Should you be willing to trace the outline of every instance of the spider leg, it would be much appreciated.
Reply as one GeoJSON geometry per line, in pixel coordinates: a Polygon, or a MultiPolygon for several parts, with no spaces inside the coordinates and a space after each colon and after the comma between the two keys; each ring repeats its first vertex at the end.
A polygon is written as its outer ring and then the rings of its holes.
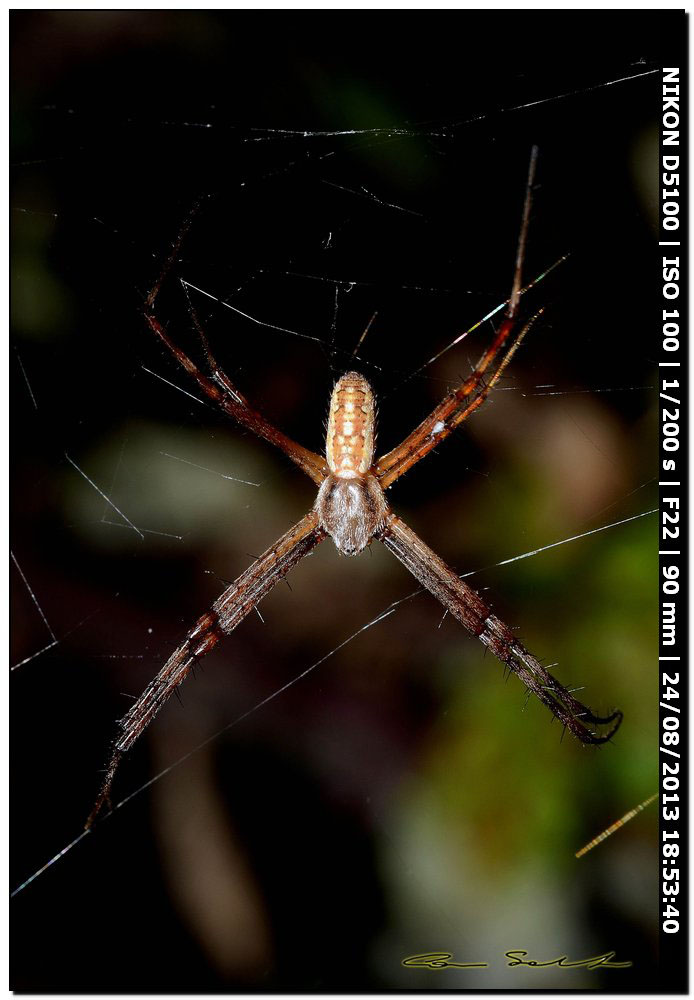
{"type": "Polygon", "coordinates": [[[491,346],[485,353],[473,372],[460,387],[443,400],[440,405],[395,449],[376,462],[375,471],[381,486],[384,490],[451,434],[456,427],[470,416],[483,402],[506,368],[530,328],[542,313],[541,308],[521,329],[493,372],[491,378],[485,382],[484,376],[506,340],[513,325],[511,321],[504,320],[491,346]]]}
{"type": "Polygon", "coordinates": [[[174,344],[153,312],[145,311],[144,316],[150,328],[176,359],[189,375],[193,377],[206,396],[226,414],[256,435],[277,447],[318,485],[324,481],[326,464],[323,458],[295,442],[276,428],[257,411],[251,408],[239,394],[230,390],[231,383],[218,368],[215,373],[217,382],[203,374],[197,366],[181,348],[174,344]]]}
{"type": "MultiPolygon", "coordinates": [[[[226,375],[219,367],[212,354],[210,346],[190,297],[187,284],[181,279],[191,317],[208,359],[208,365],[213,378],[240,404],[248,406],[248,402],[232,384],[226,375]]],[[[146,299],[146,313],[153,313],[155,302],[159,294],[163,282],[173,266],[180,252],[182,245],[193,222],[200,209],[200,201],[196,201],[181,228],[157,280],[151,289],[146,299]]]]}
{"type": "Polygon", "coordinates": [[[510,628],[497,618],[477,593],[457,576],[401,519],[390,513],[379,537],[384,544],[407,568],[413,575],[470,632],[477,637],[504,664],[516,673],[528,689],[583,743],[596,744],[607,742],[615,733],[622,721],[622,712],[616,711],[607,716],[598,716],[576,699],[518,640],[510,628]],[[611,725],[610,729],[601,735],[587,725],[611,725]]]}
{"type": "Polygon", "coordinates": [[[261,414],[252,408],[215,361],[200,322],[189,298],[188,303],[192,319],[206,354],[212,377],[206,376],[183,350],[173,343],[155,314],[155,306],[163,281],[175,262],[186,235],[199,208],[197,202],[186,219],[158,278],[146,298],[143,314],[148,326],[189,375],[193,377],[204,394],[227,415],[255,434],[277,447],[305,472],[319,487],[326,475],[326,466],[323,458],[295,442],[276,428],[261,414]]]}
{"type": "Polygon", "coordinates": [[[376,461],[375,472],[384,490],[434,448],[443,440],[484,401],[489,390],[502,373],[538,313],[522,329],[496,371],[490,383],[484,388],[484,376],[516,328],[518,306],[522,289],[521,284],[537,159],[537,147],[532,148],[521,227],[517,251],[512,289],[504,319],[489,348],[484,352],[471,376],[452,392],[395,448],[376,461]],[[470,402],[471,396],[475,401],[474,407],[470,402]]]}
{"type": "Polygon", "coordinates": [[[214,381],[220,385],[232,399],[250,409],[248,401],[231,382],[225,372],[221,369],[212,353],[210,345],[190,296],[187,284],[182,283],[187,300],[190,315],[201,342],[207,358],[208,367],[214,381]]]}
{"type": "Polygon", "coordinates": [[[230,634],[288,572],[325,537],[315,512],[311,511],[262,555],[227,588],[187,634],[183,641],[119,723],[120,734],[116,740],[100,792],[84,828],[90,828],[104,805],[110,805],[110,789],[122,756],[131,748],[159,710],[186,677],[197,661],[212,649],[221,639],[230,634]]]}
{"type": "Polygon", "coordinates": [[[187,235],[195,218],[200,210],[201,204],[201,199],[197,199],[194,203],[184,221],[165,261],[158,277],[147,296],[145,307],[147,311],[153,310],[155,302],[159,294],[162,285],[168,274],[175,263],[187,235]]]}

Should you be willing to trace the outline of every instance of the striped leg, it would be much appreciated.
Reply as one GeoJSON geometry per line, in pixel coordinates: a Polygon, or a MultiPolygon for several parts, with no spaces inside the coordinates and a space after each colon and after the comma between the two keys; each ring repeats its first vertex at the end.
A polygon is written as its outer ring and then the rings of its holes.
{"type": "Polygon", "coordinates": [[[325,537],[315,512],[311,511],[260,557],[230,585],[198,621],[118,725],[121,731],[114,745],[101,790],[86,824],[88,830],[105,804],[110,806],[110,790],[122,756],[130,749],[164,704],[189,673],[192,667],[222,639],[230,634],[287,573],[325,537]]]}
{"type": "Polygon", "coordinates": [[[391,513],[379,538],[383,543],[465,628],[478,638],[503,663],[516,673],[528,689],[583,743],[592,744],[604,743],[614,735],[622,720],[622,712],[616,711],[606,717],[599,717],[576,699],[517,639],[509,627],[499,620],[475,591],[465,583],[406,525],[391,513]],[[585,723],[600,725],[613,724],[607,733],[600,735],[585,723]]]}

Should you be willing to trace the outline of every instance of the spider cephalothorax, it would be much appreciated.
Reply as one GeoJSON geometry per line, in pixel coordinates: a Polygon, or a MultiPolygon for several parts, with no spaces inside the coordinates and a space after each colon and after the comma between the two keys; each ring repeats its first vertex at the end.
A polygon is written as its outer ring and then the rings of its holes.
{"type": "Polygon", "coordinates": [[[330,472],[320,487],[315,507],[321,526],[333,539],[338,550],[345,555],[357,555],[384,525],[388,508],[381,485],[371,470],[373,460],[375,429],[375,404],[372,390],[364,377],[355,372],[348,372],[338,380],[332,392],[326,440],[326,458],[330,472]]]}
{"type": "MultiPolygon", "coordinates": [[[[330,534],[341,554],[356,555],[376,536],[471,635],[476,636],[581,742],[596,745],[610,739],[622,720],[618,710],[600,717],[576,699],[517,638],[514,632],[497,617],[479,594],[460,578],[425,542],[388,508],[383,491],[442,442],[482,404],[502,374],[535,317],[516,332],[521,286],[521,271],[528,224],[537,150],[533,149],[512,291],[504,318],[491,343],[468,378],[452,391],[398,446],[374,461],[375,403],[368,381],[353,371],[340,377],[331,396],[325,459],[288,438],[252,407],[215,361],[193,307],[190,313],[207,357],[208,375],[170,338],[153,310],[164,273],[146,299],[144,316],[150,328],[209,399],[241,425],[279,448],[320,487],[314,507],[256,560],[221,595],[191,629],[122,720],[98,799],[86,824],[90,826],[110,795],[111,785],[120,760],[202,656],[233,631],[289,571],[330,534]],[[592,727],[611,726],[602,735],[592,727]]],[[[171,267],[178,254],[185,227],[166,264],[171,267]]]]}

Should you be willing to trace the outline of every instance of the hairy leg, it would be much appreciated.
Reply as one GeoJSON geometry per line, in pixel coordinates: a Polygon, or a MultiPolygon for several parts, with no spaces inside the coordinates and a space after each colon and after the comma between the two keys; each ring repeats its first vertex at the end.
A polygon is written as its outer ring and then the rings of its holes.
{"type": "Polygon", "coordinates": [[[622,712],[616,711],[605,717],[598,716],[576,699],[518,640],[510,628],[496,617],[478,594],[455,574],[403,521],[391,513],[379,538],[410,571],[415,577],[465,628],[479,639],[503,663],[515,672],[529,690],[583,743],[594,744],[604,743],[614,735],[622,720],[622,712]],[[601,735],[588,727],[591,723],[597,725],[612,725],[608,731],[601,735]]]}
{"type": "Polygon", "coordinates": [[[230,634],[287,573],[325,537],[315,513],[311,511],[275,543],[232,583],[196,623],[125,716],[119,723],[120,734],[115,742],[100,793],[86,823],[86,829],[92,825],[104,805],[110,803],[110,790],[122,756],[131,748],[164,704],[186,677],[196,662],[217,645],[221,639],[230,634]]]}

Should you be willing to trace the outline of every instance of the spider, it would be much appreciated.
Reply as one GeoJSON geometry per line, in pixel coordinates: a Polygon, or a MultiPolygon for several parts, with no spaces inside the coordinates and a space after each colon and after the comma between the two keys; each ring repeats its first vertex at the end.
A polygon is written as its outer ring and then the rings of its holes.
{"type": "Polygon", "coordinates": [[[302,558],[330,535],[341,555],[355,556],[377,538],[450,613],[488,648],[584,744],[601,744],[611,739],[623,719],[620,710],[601,718],[577,700],[516,637],[473,590],[390,509],[384,491],[436,447],[484,402],[542,309],[532,316],[516,333],[522,269],[537,159],[537,147],[532,149],[511,294],[499,330],[469,377],[446,397],[398,446],[374,461],[375,399],[368,381],[356,371],[349,371],[337,380],[331,396],[324,458],[291,440],[252,407],[217,364],[193,307],[189,310],[205,353],[209,370],[206,375],[167,334],[153,309],[164,277],[175,258],[191,220],[186,221],[159,278],[145,301],[144,317],[150,329],[214,404],[244,427],[277,447],[317,484],[318,492],[313,508],[236,579],[202,615],[118,725],[121,732],[115,742],[99,795],[85,825],[88,830],[110,798],[111,788],[119,763],[197,662],[234,629],[302,558]],[[605,733],[596,732],[591,726],[611,726],[605,733]]]}

